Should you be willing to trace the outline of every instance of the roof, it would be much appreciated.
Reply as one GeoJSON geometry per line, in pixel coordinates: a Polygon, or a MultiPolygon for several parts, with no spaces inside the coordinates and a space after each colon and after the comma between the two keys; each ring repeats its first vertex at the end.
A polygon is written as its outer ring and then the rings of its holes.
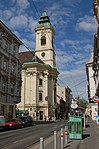
{"type": "Polygon", "coordinates": [[[34,51],[25,51],[27,52],[23,52],[19,53],[19,59],[21,64],[29,62],[38,62],[44,64],[44,62],[36,56],[34,51]]]}
{"type": "Polygon", "coordinates": [[[51,27],[52,27],[51,24],[51,23],[46,11],[43,11],[42,16],[41,15],[40,19],[38,23],[38,27],[44,26],[51,27]]]}

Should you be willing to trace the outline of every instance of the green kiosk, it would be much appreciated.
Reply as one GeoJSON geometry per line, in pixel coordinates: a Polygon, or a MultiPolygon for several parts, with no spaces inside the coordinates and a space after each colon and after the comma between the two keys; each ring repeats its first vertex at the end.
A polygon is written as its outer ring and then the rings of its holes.
{"type": "Polygon", "coordinates": [[[69,134],[69,139],[76,140],[81,140],[82,138],[82,130],[83,132],[82,123],[82,117],[81,116],[77,116],[71,115],[69,118],[69,123],[68,121],[69,126],[68,124],[69,134]]]}

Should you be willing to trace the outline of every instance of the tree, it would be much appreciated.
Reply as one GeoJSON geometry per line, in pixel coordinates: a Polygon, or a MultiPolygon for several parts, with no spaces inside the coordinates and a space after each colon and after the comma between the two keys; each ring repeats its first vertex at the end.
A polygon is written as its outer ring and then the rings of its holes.
{"type": "Polygon", "coordinates": [[[86,100],[82,99],[78,99],[77,102],[78,106],[83,107],[85,110],[88,104],[88,102],[86,100]]]}
{"type": "Polygon", "coordinates": [[[57,104],[56,103],[53,105],[49,105],[49,117],[51,117],[51,118],[55,116],[55,109],[57,108],[57,104]]]}

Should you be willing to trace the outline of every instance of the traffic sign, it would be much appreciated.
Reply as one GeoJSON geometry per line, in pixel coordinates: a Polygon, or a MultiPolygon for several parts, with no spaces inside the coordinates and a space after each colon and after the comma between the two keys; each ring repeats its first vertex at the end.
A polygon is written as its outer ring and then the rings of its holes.
{"type": "Polygon", "coordinates": [[[98,102],[99,102],[99,97],[98,96],[94,96],[92,99],[93,101],[98,102]]]}
{"type": "Polygon", "coordinates": [[[75,109],[79,106],[75,103],[72,103],[71,106],[72,109],[75,109]]]}

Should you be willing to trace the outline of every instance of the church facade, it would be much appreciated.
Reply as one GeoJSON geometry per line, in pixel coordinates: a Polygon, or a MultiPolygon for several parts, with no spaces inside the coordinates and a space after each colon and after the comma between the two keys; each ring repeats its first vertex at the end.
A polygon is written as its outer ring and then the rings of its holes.
{"type": "Polygon", "coordinates": [[[42,120],[51,118],[57,116],[57,111],[55,106],[56,102],[56,84],[59,73],[57,70],[55,60],[54,38],[54,30],[52,26],[49,18],[45,10],[42,14],[38,23],[38,25],[35,29],[36,37],[36,46],[35,51],[30,52],[30,51],[20,53],[20,61],[22,65],[22,88],[21,101],[18,105],[18,108],[21,110],[28,110],[30,115],[36,120],[42,120]]]}

